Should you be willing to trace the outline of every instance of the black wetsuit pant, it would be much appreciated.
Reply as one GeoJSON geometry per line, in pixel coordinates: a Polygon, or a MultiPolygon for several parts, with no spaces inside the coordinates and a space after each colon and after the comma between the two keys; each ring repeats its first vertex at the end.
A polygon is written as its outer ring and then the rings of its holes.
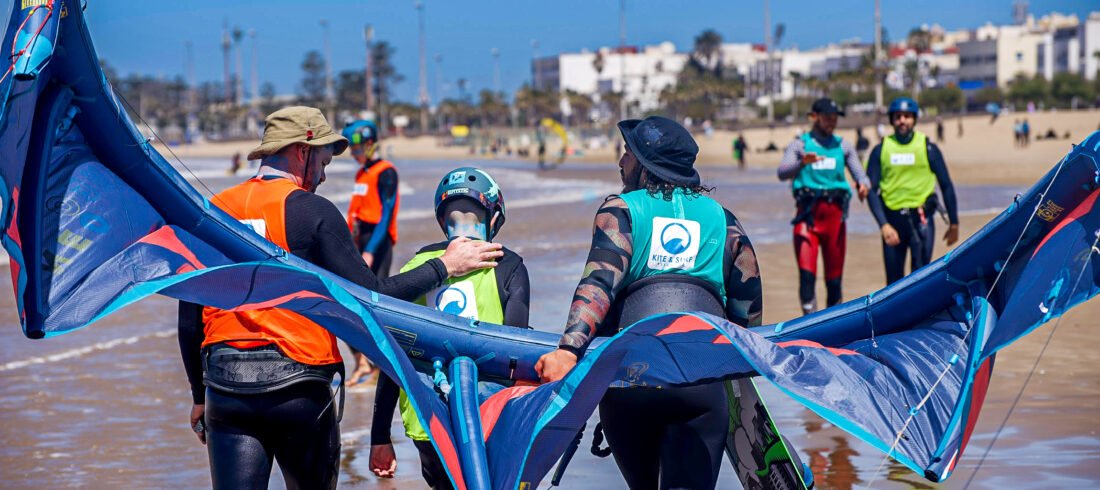
{"type": "Polygon", "coordinates": [[[213,489],[267,489],[274,458],[278,462],[288,489],[304,488],[311,489],[335,488],[339,470],[340,434],[331,390],[324,382],[304,381],[269,393],[250,395],[238,395],[207,388],[205,420],[213,489]]]}
{"type": "Polygon", "coordinates": [[[714,489],[718,477],[729,428],[729,417],[726,391],[722,382],[697,386],[678,388],[612,388],[607,391],[598,407],[604,433],[620,471],[631,489],[666,489],[671,488],[714,489]]]}
{"type": "Polygon", "coordinates": [[[905,261],[908,253],[910,260],[910,273],[926,265],[931,261],[935,239],[935,225],[933,220],[934,214],[918,208],[898,210],[891,210],[887,208],[885,214],[887,222],[897,231],[900,241],[897,246],[890,246],[883,242],[883,255],[886,274],[887,284],[891,284],[905,276],[905,261]]]}
{"type": "Polygon", "coordinates": [[[430,441],[421,441],[413,440],[414,444],[418,451],[421,462],[421,469],[422,475],[429,488],[433,490],[454,490],[442,461],[439,457],[434,447],[430,441]]]}

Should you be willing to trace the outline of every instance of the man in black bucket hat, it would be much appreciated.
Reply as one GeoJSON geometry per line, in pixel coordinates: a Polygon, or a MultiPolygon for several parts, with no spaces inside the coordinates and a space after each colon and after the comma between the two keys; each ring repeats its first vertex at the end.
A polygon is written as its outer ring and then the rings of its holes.
{"type": "MultiPolygon", "coordinates": [[[[545,382],[560,379],[575,366],[594,336],[609,336],[649,315],[679,311],[706,311],[745,326],[759,325],[762,311],[761,283],[756,258],[751,243],[734,215],[703,193],[710,192],[693,166],[699,149],[690,133],[674,121],[660,116],[641,120],[625,120],[618,124],[626,145],[619,166],[624,187],[622,194],[609,196],[596,214],[592,245],[583,276],[575,292],[559,349],[543,356],[535,366],[545,382]]],[[[684,388],[645,384],[644,372],[635,372],[614,382],[600,404],[601,425],[619,467],[630,488],[714,488],[730,423],[724,382],[684,388]]]]}

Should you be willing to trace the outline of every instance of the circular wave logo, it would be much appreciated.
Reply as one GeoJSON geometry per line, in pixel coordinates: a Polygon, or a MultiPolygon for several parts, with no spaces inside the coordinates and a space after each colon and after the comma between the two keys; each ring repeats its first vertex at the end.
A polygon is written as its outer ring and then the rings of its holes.
{"type": "Polygon", "coordinates": [[[452,288],[448,287],[439,292],[436,298],[437,310],[454,315],[461,315],[466,308],[467,304],[467,298],[464,292],[457,288],[452,288]]]}
{"type": "Polygon", "coordinates": [[[672,255],[678,255],[686,251],[690,246],[692,242],[691,235],[686,227],[679,223],[670,223],[664,227],[660,235],[663,248],[672,255]]]}

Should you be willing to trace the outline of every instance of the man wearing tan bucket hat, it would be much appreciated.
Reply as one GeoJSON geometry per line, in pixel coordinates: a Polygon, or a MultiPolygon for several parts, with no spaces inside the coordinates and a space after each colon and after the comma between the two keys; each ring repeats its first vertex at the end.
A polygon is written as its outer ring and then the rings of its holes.
{"type": "MultiPolygon", "coordinates": [[[[339,423],[329,382],[344,368],[335,337],[322,327],[301,316],[275,308],[235,313],[181,302],[179,318],[179,342],[193,397],[190,422],[202,443],[207,444],[214,488],[266,488],[273,460],[278,461],[288,488],[334,488],[339,469],[339,423]]],[[[319,109],[298,106],[278,110],[267,117],[262,144],[247,156],[262,161],[257,176],[217,194],[211,202],[289,252],[369,289],[401,299],[412,300],[441,285],[449,277],[459,277],[481,268],[494,267],[502,254],[498,244],[460,239],[451,242],[443,256],[402,274],[381,280],[368,269],[353,243],[342,215],[332,203],[313,192],[325,179],[325,166],[348,147],[348,141],[332,129],[319,109]]]]}

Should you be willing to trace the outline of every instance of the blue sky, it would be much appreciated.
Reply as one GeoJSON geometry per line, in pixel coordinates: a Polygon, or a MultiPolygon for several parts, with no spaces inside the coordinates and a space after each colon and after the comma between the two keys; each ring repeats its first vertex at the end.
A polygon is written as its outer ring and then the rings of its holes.
{"type": "MultiPolygon", "coordinates": [[[[386,40],[396,47],[396,67],[406,80],[394,88],[399,99],[414,101],[418,90],[418,58],[417,19],[413,0],[321,0],[317,1],[185,0],[88,0],[86,14],[99,55],[122,74],[137,73],[170,76],[184,73],[184,43],[189,40],[193,45],[197,80],[222,80],[221,24],[256,30],[261,81],[274,83],[279,94],[294,92],[301,78],[300,63],[307,51],[323,47],[321,19],[329,20],[335,72],[362,67],[364,56],[363,27],[372,23],[376,40],[386,40]]],[[[457,96],[456,79],[467,78],[472,92],[493,87],[491,48],[499,48],[502,88],[510,93],[530,77],[531,40],[538,40],[540,55],[618,44],[619,0],[510,0],[461,1],[425,0],[429,88],[433,99],[438,101],[435,54],[442,56],[441,68],[447,96],[457,96]]],[[[626,0],[627,38],[629,44],[652,44],[667,40],[675,43],[680,51],[690,50],[693,38],[704,29],[713,28],[729,42],[762,42],[763,33],[763,1],[701,0],[674,2],[663,0],[626,0]]],[[[873,32],[873,0],[840,0],[832,2],[801,0],[771,0],[772,22],[786,24],[787,33],[781,45],[808,48],[849,38],[871,39],[873,32]]],[[[949,29],[977,26],[986,22],[1010,23],[1012,0],[925,0],[921,2],[883,0],[883,22],[891,38],[901,38],[912,27],[925,23],[938,23],[949,29]]],[[[1038,15],[1053,11],[1076,13],[1082,17],[1098,6],[1086,0],[1032,0],[1031,12],[1038,15]]],[[[246,39],[243,61],[247,78],[251,46],[246,39]]]]}

